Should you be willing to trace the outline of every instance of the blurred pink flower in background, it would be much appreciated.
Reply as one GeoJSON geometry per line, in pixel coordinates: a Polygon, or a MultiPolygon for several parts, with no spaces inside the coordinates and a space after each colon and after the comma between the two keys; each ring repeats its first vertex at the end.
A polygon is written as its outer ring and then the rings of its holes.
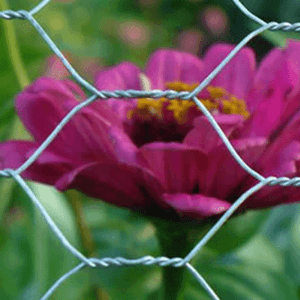
{"type": "Polygon", "coordinates": [[[211,33],[217,36],[218,36],[225,33],[228,29],[229,25],[229,21],[228,17],[226,13],[222,8],[215,6],[208,6],[201,14],[202,21],[211,33]]]}
{"type": "Polygon", "coordinates": [[[101,58],[95,57],[90,57],[87,56],[83,57],[77,57],[76,61],[79,68],[83,70],[87,78],[89,78],[93,79],[96,74],[104,68],[104,63],[101,58]]]}
{"type": "MultiPolygon", "coordinates": [[[[142,98],[138,99],[112,99],[94,102],[75,115],[37,160],[21,174],[25,178],[53,185],[60,190],[75,189],[113,204],[168,219],[189,218],[202,219],[220,214],[227,210],[238,197],[257,182],[238,165],[206,118],[192,101],[161,99],[142,98]]],[[[290,41],[286,49],[274,49],[265,57],[257,68],[253,51],[249,48],[243,48],[199,96],[200,100],[212,114],[244,161],[264,176],[299,176],[300,142],[300,90],[299,86],[300,74],[300,42],[290,41]]],[[[234,47],[230,45],[220,44],[209,47],[203,59],[187,53],[166,49],[155,52],[150,58],[144,71],[128,61],[97,73],[95,84],[99,90],[152,89],[193,90],[225,57],[234,47]]],[[[81,88],[71,81],[41,77],[16,97],[16,110],[28,130],[34,137],[36,141],[8,141],[0,144],[0,154],[1,168],[17,168],[24,162],[52,131],[63,117],[85,97],[81,88]]],[[[242,208],[261,208],[299,201],[299,191],[296,187],[266,187],[247,199],[242,208]]]]}
{"type": "MultiPolygon", "coordinates": [[[[78,72],[87,78],[92,79],[96,73],[103,69],[103,63],[100,58],[90,57],[79,57],[63,51],[63,54],[66,58],[75,68],[78,72]]],[[[65,67],[59,58],[55,55],[50,55],[47,60],[42,72],[44,73],[44,76],[62,80],[68,78],[70,75],[69,71],[65,67]]]]}
{"type": "Polygon", "coordinates": [[[179,50],[193,54],[197,55],[204,45],[205,41],[205,39],[203,33],[195,29],[191,29],[189,30],[185,30],[178,35],[177,40],[177,46],[178,50],[179,50]]]}
{"type": "MultiPolygon", "coordinates": [[[[47,58],[44,74],[46,77],[50,77],[58,79],[64,79],[70,76],[70,74],[61,61],[56,55],[52,55],[47,58]]],[[[71,63],[71,58],[69,53],[63,52],[63,54],[70,63],[71,63]]]]}
{"type": "Polygon", "coordinates": [[[127,44],[131,44],[131,45],[143,47],[147,46],[150,40],[150,31],[148,27],[141,22],[135,21],[127,21],[120,23],[119,34],[120,38],[127,44]]]}

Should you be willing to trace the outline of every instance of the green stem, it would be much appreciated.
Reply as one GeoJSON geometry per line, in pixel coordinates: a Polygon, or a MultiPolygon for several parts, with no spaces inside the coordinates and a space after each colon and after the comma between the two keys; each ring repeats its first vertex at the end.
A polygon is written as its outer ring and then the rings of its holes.
{"type": "MultiPolygon", "coordinates": [[[[29,79],[24,67],[21,57],[15,31],[14,24],[13,25],[14,20],[3,20],[3,26],[9,55],[11,63],[19,85],[21,90],[22,89],[29,84],[29,79]]],[[[4,213],[9,205],[11,196],[13,189],[14,185],[14,181],[11,179],[2,179],[0,183],[0,192],[2,200],[0,203],[0,220],[3,220],[4,213]]],[[[11,125],[11,131],[10,129],[9,139],[15,139],[26,138],[30,137],[24,128],[18,117],[16,116],[11,125]]],[[[0,0],[0,9],[1,11],[10,9],[9,8],[6,0],[0,0]]]]}
{"type": "MultiPolygon", "coordinates": [[[[15,20],[3,20],[3,24],[6,40],[8,51],[13,68],[19,84],[20,88],[23,89],[30,83],[29,78],[25,69],[22,61],[16,36],[15,28],[13,22],[17,21],[15,20]]],[[[0,10],[8,10],[9,8],[8,4],[7,4],[6,0],[0,0],[0,10]]]]}
{"type": "MultiPolygon", "coordinates": [[[[194,245],[194,241],[190,240],[190,230],[186,226],[182,226],[181,222],[172,222],[163,220],[153,219],[152,218],[152,222],[155,226],[157,230],[157,237],[160,245],[161,251],[161,255],[170,258],[178,257],[183,258],[187,255],[194,245]]],[[[161,299],[166,300],[172,299],[173,300],[179,300],[184,298],[184,296],[188,282],[189,276],[187,269],[184,267],[162,267],[163,279],[163,284],[161,296],[161,299]]]]}
{"type": "MultiPolygon", "coordinates": [[[[86,223],[84,215],[81,197],[80,193],[75,190],[69,190],[65,192],[66,197],[70,203],[74,213],[78,229],[80,233],[81,243],[83,248],[83,252],[86,256],[91,257],[96,257],[96,247],[95,243],[92,238],[92,235],[89,228],[86,223]]],[[[102,291],[97,285],[92,285],[93,294],[96,299],[107,299],[108,297],[103,289],[102,291]]]]}
{"type": "Polygon", "coordinates": [[[95,250],[96,249],[94,241],[92,240],[92,236],[88,227],[85,221],[81,199],[80,193],[75,190],[70,190],[66,192],[65,193],[67,197],[67,198],[70,203],[76,218],[76,221],[78,229],[80,233],[81,241],[86,256],[92,257],[96,255],[95,250]]]}
{"type": "MultiPolygon", "coordinates": [[[[29,78],[22,61],[18,43],[17,40],[16,33],[14,25],[15,20],[3,20],[3,25],[4,29],[7,48],[11,63],[20,88],[22,91],[30,82],[29,78]]],[[[29,138],[30,136],[23,126],[18,117],[16,117],[12,124],[10,133],[9,138],[12,139],[29,138]]],[[[0,0],[0,10],[8,10],[9,8],[8,4],[7,4],[6,0],[0,0]]]]}
{"type": "MultiPolygon", "coordinates": [[[[183,298],[187,283],[186,277],[187,275],[186,273],[187,271],[185,267],[162,267],[163,277],[163,282],[162,299],[166,300],[169,299],[178,300],[183,298]]],[[[182,232],[169,232],[169,236],[164,233],[166,232],[158,233],[159,242],[161,247],[162,252],[161,254],[169,258],[178,257],[182,258],[186,256],[189,250],[187,246],[190,246],[188,242],[188,233],[184,231],[182,232]]]]}
{"type": "MultiPolygon", "coordinates": [[[[177,222],[155,218],[151,218],[149,219],[156,228],[156,233],[161,249],[161,255],[170,258],[176,258],[174,257],[185,258],[201,238],[208,230],[212,226],[208,223],[202,222],[193,223],[195,222],[183,222],[177,221],[177,222]]],[[[173,267],[162,267],[163,283],[161,297],[162,300],[179,300],[186,299],[186,291],[191,277],[186,267],[173,267]]]]}

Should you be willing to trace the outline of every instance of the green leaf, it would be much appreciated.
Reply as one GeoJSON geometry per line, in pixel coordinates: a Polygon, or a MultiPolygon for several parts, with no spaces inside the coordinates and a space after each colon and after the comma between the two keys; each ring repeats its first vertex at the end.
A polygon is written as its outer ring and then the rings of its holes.
{"type": "MultiPolygon", "coordinates": [[[[296,286],[293,286],[284,274],[279,274],[262,267],[254,266],[245,263],[240,265],[210,266],[207,269],[201,273],[211,286],[220,298],[225,300],[229,299],[250,300],[268,300],[270,299],[283,300],[287,299],[292,300],[296,300],[298,299],[296,286]]],[[[201,265],[197,269],[201,270],[201,265]]]]}
{"type": "Polygon", "coordinates": [[[282,273],[284,272],[284,258],[282,254],[278,248],[272,243],[270,241],[267,237],[262,234],[257,234],[246,244],[241,248],[234,252],[234,256],[254,266],[255,265],[268,269],[282,273]]]}
{"type": "MultiPolygon", "coordinates": [[[[60,277],[80,262],[67,250],[63,246],[45,222],[40,213],[33,205],[24,191],[19,188],[14,190],[13,197],[13,208],[5,216],[5,225],[0,228],[8,233],[6,233],[0,245],[0,253],[1,257],[0,270],[0,280],[1,284],[0,293],[0,299],[26,300],[39,299],[60,277]]],[[[79,240],[76,226],[73,215],[68,203],[62,194],[47,186],[32,183],[30,186],[37,197],[48,212],[54,221],[72,244],[80,251],[79,240]]],[[[90,288],[91,284],[88,279],[88,273],[84,270],[69,278],[53,295],[59,299],[84,299],[84,295],[90,288]]]]}
{"type": "MultiPolygon", "coordinates": [[[[42,217],[39,211],[35,209],[33,235],[32,237],[34,261],[33,259],[35,281],[38,283],[39,298],[59,277],[81,262],[71,254],[61,243],[51,230],[42,217]]],[[[30,186],[37,197],[52,218],[55,223],[73,246],[80,251],[79,242],[79,238],[75,221],[72,210],[62,193],[60,193],[51,187],[39,184],[30,184],[30,186]]],[[[86,292],[90,285],[87,276],[87,272],[82,271],[70,278],[55,292],[56,299],[82,299],[82,293],[86,292]]]]}
{"type": "MultiPolygon", "coordinates": [[[[154,234],[155,230],[149,222],[125,209],[117,208],[99,201],[89,202],[85,205],[85,211],[86,219],[92,227],[93,238],[97,247],[97,257],[122,257],[132,259],[139,258],[147,255],[158,256],[159,254],[157,241],[154,234]]],[[[159,289],[161,282],[161,270],[156,266],[127,266],[119,267],[111,265],[110,267],[90,271],[94,282],[109,295],[110,299],[147,299],[148,295],[154,293],[159,289]]]]}
{"type": "Polygon", "coordinates": [[[299,215],[300,209],[300,204],[292,204],[278,207],[273,209],[271,214],[264,226],[263,231],[276,247],[277,249],[281,251],[284,261],[284,265],[285,271],[294,282],[300,285],[300,261],[299,257],[300,235],[299,229],[300,223],[300,219],[299,215]]]}
{"type": "Polygon", "coordinates": [[[249,211],[244,214],[236,217],[234,217],[224,224],[220,230],[216,234],[205,246],[216,251],[219,253],[229,252],[243,245],[252,238],[253,235],[260,231],[262,225],[263,225],[269,214],[269,211],[249,211]]]}
{"type": "MultiPolygon", "coordinates": [[[[270,241],[262,235],[258,235],[250,241],[240,250],[229,255],[222,255],[214,260],[203,257],[198,258],[193,264],[199,272],[208,282],[219,297],[224,300],[231,299],[247,300],[292,299],[297,299],[297,288],[284,273],[284,264],[283,257],[279,251],[274,247],[270,241]]],[[[193,280],[191,285],[195,288],[198,287],[201,291],[201,286],[193,280]]]]}
{"type": "MultiPolygon", "coordinates": [[[[297,299],[297,286],[291,282],[289,277],[285,274],[285,263],[284,256],[276,246],[263,234],[256,233],[245,245],[234,252],[219,255],[207,252],[206,254],[202,251],[197,255],[192,263],[200,273],[207,281],[222,300],[233,299],[251,300],[284,299],[297,299]]],[[[203,288],[193,280],[191,281],[193,289],[198,287],[201,300],[203,288]]],[[[186,299],[194,299],[192,296],[186,299]]],[[[206,248],[202,250],[207,250],[210,248],[206,248]]]]}
{"type": "Polygon", "coordinates": [[[1,236],[4,231],[5,236],[0,245],[0,254],[1,258],[0,265],[0,280],[1,284],[0,293],[0,299],[7,300],[17,299],[18,296],[23,287],[31,281],[32,276],[31,245],[29,239],[27,239],[27,234],[26,225],[28,220],[21,209],[14,209],[14,210],[10,217],[6,215],[6,226],[1,224],[1,236]]]}
{"type": "Polygon", "coordinates": [[[300,209],[299,203],[295,208],[295,204],[294,206],[294,210],[296,213],[292,219],[291,217],[292,220],[289,232],[286,232],[287,240],[287,246],[284,250],[285,258],[285,263],[286,271],[293,280],[300,286],[300,260],[299,256],[300,238],[300,217],[299,213],[300,209]]]}

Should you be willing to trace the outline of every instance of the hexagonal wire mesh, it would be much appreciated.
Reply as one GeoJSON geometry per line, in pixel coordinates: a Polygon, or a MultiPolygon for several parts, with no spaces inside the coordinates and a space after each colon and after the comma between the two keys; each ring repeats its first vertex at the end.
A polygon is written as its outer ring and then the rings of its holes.
{"type": "Polygon", "coordinates": [[[300,23],[291,24],[287,22],[280,23],[274,22],[267,23],[251,13],[237,0],[232,0],[244,14],[260,25],[260,27],[252,32],[243,39],[211,73],[204,79],[200,85],[191,92],[184,91],[180,92],[172,90],[154,90],[148,91],[130,90],[100,91],[83,79],[75,70],[33,16],[37,13],[51,1],[49,0],[43,0],[34,8],[29,12],[24,10],[16,11],[8,10],[0,12],[0,17],[7,20],[18,19],[24,19],[28,20],[72,75],[74,79],[92,93],[93,95],[73,108],[61,121],[52,132],[31,156],[17,169],[8,169],[0,170],[0,177],[12,177],[24,191],[39,210],[50,228],[61,242],[60,243],[82,262],[80,264],[65,274],[54,283],[44,295],[41,299],[45,300],[49,298],[62,282],[85,267],[108,267],[111,265],[119,266],[126,265],[152,265],[156,264],[162,267],[168,266],[179,267],[186,267],[193,276],[206,291],[210,295],[211,299],[217,300],[219,298],[200,274],[189,262],[222,226],[246,199],[266,185],[296,186],[300,186],[300,177],[291,178],[283,177],[277,178],[273,176],[265,178],[248,166],[237,153],[219,126],[210,113],[196,96],[200,92],[210,83],[225,66],[250,40],[264,31],[268,30],[277,31],[300,31],[300,23]],[[20,174],[31,165],[58,134],[72,117],[84,107],[97,100],[106,100],[110,98],[158,98],[165,97],[169,99],[193,100],[207,118],[222,140],[231,154],[242,168],[260,182],[241,195],[191,251],[186,257],[182,258],[155,257],[147,256],[136,259],[127,259],[122,257],[110,258],[112,257],[99,258],[87,258],[71,245],[60,230],[53,221],[32,191],[23,179],[20,174]]]}

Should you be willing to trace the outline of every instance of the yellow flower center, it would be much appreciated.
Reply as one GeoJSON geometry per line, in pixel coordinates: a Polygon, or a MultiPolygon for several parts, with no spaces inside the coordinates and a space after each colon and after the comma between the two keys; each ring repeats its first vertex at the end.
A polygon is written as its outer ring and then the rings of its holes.
{"type": "MultiPolygon", "coordinates": [[[[168,112],[172,112],[173,116],[177,123],[182,124],[186,122],[189,113],[193,110],[201,111],[194,102],[190,100],[173,99],[161,98],[159,99],[145,98],[138,99],[137,107],[133,110],[128,111],[127,117],[130,119],[135,115],[144,120],[150,120],[154,118],[162,120],[168,112]]],[[[205,99],[199,99],[206,108],[212,113],[236,114],[242,116],[246,119],[250,116],[245,103],[243,100],[239,99],[225,91],[225,89],[221,87],[208,86],[207,89],[209,97],[205,99]]],[[[198,83],[188,84],[181,82],[171,82],[166,84],[166,88],[172,90],[179,91],[193,91],[198,85],[198,83]]]]}

